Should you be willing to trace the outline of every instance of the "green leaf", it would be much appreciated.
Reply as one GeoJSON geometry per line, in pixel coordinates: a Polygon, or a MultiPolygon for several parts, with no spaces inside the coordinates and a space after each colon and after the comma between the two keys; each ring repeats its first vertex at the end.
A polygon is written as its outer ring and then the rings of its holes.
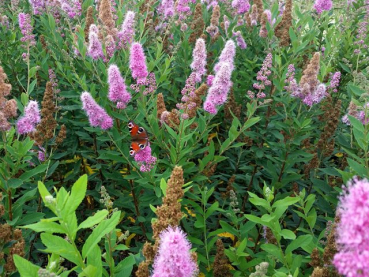
{"type": "Polygon", "coordinates": [[[102,271],[103,269],[101,257],[101,251],[99,246],[97,245],[95,245],[95,246],[93,249],[87,257],[87,264],[90,265],[94,266],[96,273],[93,275],[85,275],[88,276],[102,276],[102,271]]]}
{"type": "Polygon", "coordinates": [[[351,124],[353,125],[354,129],[358,130],[359,132],[364,133],[365,131],[365,129],[363,123],[355,117],[354,117],[350,115],[348,116],[351,124]]]}
{"type": "Polygon", "coordinates": [[[219,202],[217,201],[213,203],[207,210],[205,214],[205,219],[206,219],[214,213],[219,207],[219,202]]]}
{"type": "Polygon", "coordinates": [[[71,244],[61,237],[60,237],[45,233],[41,233],[41,239],[47,248],[43,251],[50,253],[53,253],[59,255],[68,260],[72,262],[80,267],[83,267],[83,262],[80,258],[79,253],[78,255],[78,250],[74,248],[71,244]]]}
{"type": "Polygon", "coordinates": [[[283,261],[283,253],[279,247],[273,244],[262,244],[261,247],[262,249],[278,259],[279,261],[283,261]]]}
{"type": "Polygon", "coordinates": [[[14,262],[19,273],[22,277],[38,277],[38,271],[40,268],[40,267],[33,264],[27,260],[15,254],[16,255],[13,255],[14,262]]]}
{"type": "Polygon", "coordinates": [[[347,161],[350,167],[357,175],[362,176],[366,176],[368,173],[367,169],[364,164],[359,164],[359,163],[349,158],[347,158],[347,161]]]}
{"type": "Polygon", "coordinates": [[[160,182],[160,187],[162,191],[164,196],[166,196],[167,183],[163,177],[160,182]]]}
{"type": "Polygon", "coordinates": [[[365,94],[365,91],[358,87],[353,84],[348,84],[347,86],[349,90],[353,93],[358,96],[361,96],[364,92],[365,94]]]}
{"type": "Polygon", "coordinates": [[[297,237],[296,236],[292,231],[287,229],[283,229],[280,233],[280,235],[286,239],[293,240],[297,237]]]}
{"type": "Polygon", "coordinates": [[[63,211],[64,214],[69,214],[74,212],[78,207],[83,200],[86,194],[87,184],[87,180],[88,178],[86,174],[82,176],[74,183],[74,184],[72,188],[70,197],[68,199],[63,211]]]}
{"type": "Polygon", "coordinates": [[[39,165],[35,168],[31,170],[29,170],[22,174],[22,175],[18,178],[24,182],[27,181],[29,181],[29,179],[38,174],[45,172],[48,166],[47,164],[43,164],[39,165]]]}
{"type": "Polygon", "coordinates": [[[313,239],[311,235],[303,235],[301,236],[300,236],[296,239],[291,242],[288,246],[286,250],[286,254],[290,253],[296,249],[300,247],[303,247],[311,243],[312,239],[313,239]]]}
{"type": "Polygon", "coordinates": [[[127,277],[131,276],[131,273],[133,269],[133,266],[136,264],[135,259],[133,255],[131,255],[127,257],[116,266],[115,270],[117,277],[127,277]]]}
{"type": "Polygon", "coordinates": [[[249,201],[256,206],[261,206],[268,210],[270,210],[270,205],[268,201],[259,197],[255,194],[250,192],[248,192],[250,196],[250,197],[249,201]]]}
{"type": "Polygon", "coordinates": [[[37,223],[24,226],[21,228],[27,228],[37,232],[55,233],[66,234],[66,232],[64,228],[61,225],[54,222],[51,222],[41,221],[37,223]]]}
{"type": "Polygon", "coordinates": [[[93,231],[89,237],[87,239],[83,247],[82,252],[83,258],[84,258],[92,251],[93,247],[99,243],[102,237],[111,232],[116,226],[119,222],[121,212],[115,212],[110,219],[105,220],[101,222],[100,223],[93,231]]]}
{"type": "Polygon", "coordinates": [[[38,184],[38,189],[41,196],[43,200],[43,201],[48,208],[54,212],[54,214],[56,214],[56,210],[54,206],[48,204],[50,203],[46,202],[45,197],[47,196],[51,196],[51,195],[43,183],[39,181],[38,184]]]}
{"type": "Polygon", "coordinates": [[[299,198],[297,197],[287,197],[285,198],[277,201],[273,204],[273,208],[279,207],[282,206],[289,206],[294,204],[299,201],[299,198]]]}
{"type": "Polygon", "coordinates": [[[100,223],[109,213],[107,210],[103,210],[99,211],[92,216],[89,217],[78,226],[78,230],[80,229],[84,229],[89,228],[100,223]]]}

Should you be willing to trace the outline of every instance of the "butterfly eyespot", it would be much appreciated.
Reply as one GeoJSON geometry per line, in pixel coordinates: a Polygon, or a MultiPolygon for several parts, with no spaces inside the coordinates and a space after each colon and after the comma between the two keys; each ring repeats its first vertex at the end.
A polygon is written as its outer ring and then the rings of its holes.
{"type": "Polygon", "coordinates": [[[140,133],[144,132],[144,130],[141,126],[140,128],[139,126],[138,133],[140,133]]]}
{"type": "Polygon", "coordinates": [[[139,145],[140,149],[144,149],[145,147],[145,145],[143,144],[141,144],[139,145]]]}
{"type": "Polygon", "coordinates": [[[133,128],[133,125],[130,121],[128,124],[128,128],[131,128],[129,129],[133,128]]]}
{"type": "Polygon", "coordinates": [[[134,155],[134,151],[132,150],[129,151],[129,152],[132,157],[134,155]]]}

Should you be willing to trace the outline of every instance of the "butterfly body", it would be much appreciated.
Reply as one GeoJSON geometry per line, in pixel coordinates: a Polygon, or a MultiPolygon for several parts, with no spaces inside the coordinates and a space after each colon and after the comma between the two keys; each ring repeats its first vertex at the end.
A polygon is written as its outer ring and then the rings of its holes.
{"type": "Polygon", "coordinates": [[[147,133],[144,128],[139,126],[132,121],[129,121],[128,126],[131,136],[130,156],[136,156],[134,155],[144,149],[148,145],[149,141],[147,134],[147,133]]]}

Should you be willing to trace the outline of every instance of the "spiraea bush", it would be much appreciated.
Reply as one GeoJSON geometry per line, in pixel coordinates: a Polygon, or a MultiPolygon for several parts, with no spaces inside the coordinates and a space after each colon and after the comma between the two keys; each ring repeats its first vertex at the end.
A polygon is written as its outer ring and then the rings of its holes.
{"type": "Polygon", "coordinates": [[[369,120],[369,54],[368,50],[369,0],[318,0],[314,1],[288,0],[130,0],[4,0],[0,4],[0,276],[135,276],[139,277],[248,276],[369,276],[369,120]]]}

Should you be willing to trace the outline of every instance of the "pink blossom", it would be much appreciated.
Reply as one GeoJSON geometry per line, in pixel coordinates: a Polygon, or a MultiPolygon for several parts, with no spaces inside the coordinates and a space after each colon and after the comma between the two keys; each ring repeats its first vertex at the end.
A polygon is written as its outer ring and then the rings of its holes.
{"type": "Polygon", "coordinates": [[[24,116],[19,119],[17,123],[17,130],[19,134],[24,134],[29,133],[34,131],[36,126],[41,120],[40,112],[39,110],[38,103],[35,101],[29,101],[28,105],[25,107],[24,112],[24,116]]]}
{"type": "Polygon", "coordinates": [[[249,11],[250,7],[250,5],[249,0],[233,0],[232,3],[232,7],[236,9],[238,14],[243,14],[249,11]]]}
{"type": "Polygon", "coordinates": [[[120,73],[119,68],[115,65],[110,65],[109,69],[108,70],[108,78],[109,90],[108,97],[110,101],[115,102],[117,103],[117,107],[118,109],[122,109],[126,108],[127,103],[131,100],[131,94],[127,91],[125,83],[123,78],[120,73]]]}
{"type": "Polygon", "coordinates": [[[214,75],[208,75],[207,78],[207,85],[210,87],[212,84],[214,79],[214,75]]]}
{"type": "Polygon", "coordinates": [[[343,187],[343,193],[341,194],[337,212],[340,216],[340,220],[338,224],[336,232],[337,236],[336,240],[339,252],[334,256],[333,263],[340,274],[347,276],[369,276],[369,267],[368,263],[369,257],[369,215],[369,181],[365,179],[360,180],[356,177],[348,183],[347,187],[343,187]]]}
{"type": "Polygon", "coordinates": [[[157,159],[156,157],[152,156],[151,152],[152,152],[150,145],[149,143],[145,148],[136,153],[134,157],[135,161],[137,162],[140,167],[140,171],[143,172],[149,172],[153,168],[156,163],[157,159]]]}
{"type": "Polygon", "coordinates": [[[339,72],[335,72],[332,76],[329,88],[332,89],[333,92],[338,92],[337,88],[338,88],[341,76],[341,73],[338,71],[339,72]]]}
{"type": "Polygon", "coordinates": [[[174,0],[162,0],[159,5],[157,9],[159,14],[161,14],[165,17],[163,18],[166,19],[172,17],[174,14],[174,0]]]}
{"type": "Polygon", "coordinates": [[[229,64],[231,72],[234,68],[234,59],[236,51],[236,47],[234,41],[230,39],[230,40],[227,41],[219,57],[219,61],[214,67],[214,71],[216,72],[220,69],[221,65],[221,64],[225,62],[229,64]]]}
{"type": "Polygon", "coordinates": [[[191,246],[190,242],[187,240],[186,235],[182,230],[177,227],[169,227],[160,234],[160,244],[157,256],[155,258],[153,269],[153,273],[152,277],[192,277],[197,276],[198,270],[197,264],[192,260],[190,250],[191,246]]]}
{"type": "Polygon", "coordinates": [[[113,120],[106,112],[103,108],[99,106],[90,94],[89,92],[83,92],[81,96],[81,100],[83,105],[82,108],[87,114],[91,126],[95,127],[99,127],[104,130],[106,130],[112,127],[113,125],[113,120]]]}
{"type": "Polygon", "coordinates": [[[33,30],[33,28],[31,24],[31,17],[29,14],[23,13],[19,13],[18,16],[19,25],[21,32],[23,36],[21,39],[22,43],[23,42],[29,43],[30,46],[32,46],[36,44],[35,40],[35,36],[36,35],[32,34],[33,30]]]}
{"type": "Polygon", "coordinates": [[[195,47],[193,51],[193,61],[190,66],[193,71],[196,75],[196,82],[201,82],[202,77],[206,72],[206,58],[207,58],[205,42],[202,38],[198,38],[200,39],[197,39],[195,47]]]}
{"type": "Polygon", "coordinates": [[[44,0],[29,0],[30,5],[31,4],[33,11],[34,14],[37,15],[42,13],[45,9],[45,4],[44,0]]]}
{"type": "Polygon", "coordinates": [[[240,46],[240,49],[246,49],[247,47],[247,45],[240,31],[236,31],[238,32],[233,32],[233,36],[237,37],[236,38],[236,41],[239,48],[240,46]]]}
{"type": "Polygon", "coordinates": [[[143,48],[141,44],[137,42],[136,42],[132,44],[130,52],[130,59],[129,66],[131,70],[133,79],[136,79],[138,84],[142,84],[145,83],[148,73],[146,63],[146,59],[143,48]]]}
{"type": "Polygon", "coordinates": [[[116,48],[115,42],[113,37],[111,35],[107,35],[105,42],[106,54],[107,55],[106,59],[108,62],[108,59],[112,57],[114,55],[116,48]]]}
{"type": "Polygon", "coordinates": [[[177,3],[177,7],[176,5],[177,12],[179,15],[184,14],[189,14],[191,11],[189,4],[190,0],[178,0],[177,3]]]}
{"type": "Polygon", "coordinates": [[[333,8],[332,7],[333,5],[332,0],[316,0],[314,5],[314,9],[316,10],[318,14],[321,14],[324,10],[327,11],[328,11],[333,8]]]}
{"type": "Polygon", "coordinates": [[[99,41],[98,34],[90,30],[93,30],[93,28],[90,28],[89,39],[89,45],[87,55],[96,60],[100,58],[104,59],[104,55],[101,42],[99,41]]]}
{"type": "Polygon", "coordinates": [[[81,11],[82,9],[81,4],[79,0],[58,0],[60,1],[62,10],[67,14],[69,18],[73,19],[78,16],[81,16],[81,11]]]}
{"type": "Polygon", "coordinates": [[[122,25],[121,30],[118,34],[119,42],[119,46],[120,48],[124,47],[133,42],[135,31],[134,26],[135,28],[135,13],[132,11],[128,11],[126,14],[125,18],[122,25]]]}
{"type": "Polygon", "coordinates": [[[216,114],[217,112],[216,107],[221,105],[225,103],[227,99],[229,91],[232,85],[231,79],[232,69],[229,63],[223,61],[220,68],[217,72],[213,81],[212,85],[209,90],[206,99],[204,103],[204,110],[212,114],[216,114]]]}

